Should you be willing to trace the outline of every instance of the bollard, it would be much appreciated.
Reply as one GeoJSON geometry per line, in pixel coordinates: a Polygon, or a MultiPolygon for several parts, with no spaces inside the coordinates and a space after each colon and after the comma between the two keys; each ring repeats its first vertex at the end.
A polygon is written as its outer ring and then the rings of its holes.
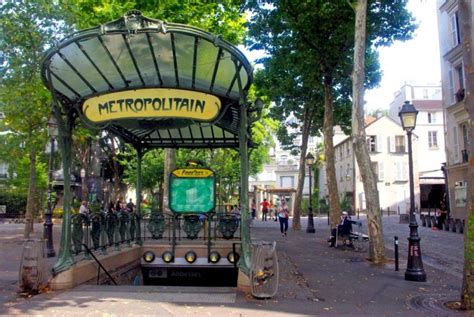
{"type": "Polygon", "coordinates": [[[327,216],[327,221],[329,227],[330,224],[330,214],[329,209],[328,207],[327,216]]]}
{"type": "Polygon", "coordinates": [[[400,215],[400,207],[401,206],[397,205],[398,215],[400,215]]]}
{"type": "Polygon", "coordinates": [[[399,260],[398,243],[398,236],[395,236],[394,238],[394,242],[395,258],[395,271],[399,271],[399,260]]]}
{"type": "Polygon", "coordinates": [[[428,211],[428,216],[427,227],[431,228],[432,224],[431,226],[431,214],[430,216],[431,212],[431,208],[429,206],[428,211]]]}
{"type": "Polygon", "coordinates": [[[357,218],[359,221],[359,215],[360,211],[358,207],[357,212],[357,218]]]}
{"type": "Polygon", "coordinates": [[[388,207],[387,210],[387,215],[390,216],[390,207],[388,207]]]}

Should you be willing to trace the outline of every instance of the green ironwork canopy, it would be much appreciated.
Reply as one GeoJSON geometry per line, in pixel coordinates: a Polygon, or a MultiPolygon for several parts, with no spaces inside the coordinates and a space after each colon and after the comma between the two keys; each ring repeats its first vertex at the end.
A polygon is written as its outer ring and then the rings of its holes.
{"type": "Polygon", "coordinates": [[[90,126],[110,131],[127,142],[141,148],[168,147],[238,147],[239,142],[240,110],[252,81],[252,67],[243,54],[233,45],[219,37],[194,27],[147,18],[138,11],[130,11],[124,17],[97,27],[77,32],[66,38],[46,55],[42,70],[42,79],[65,109],[75,108],[84,122],[90,126]],[[210,113],[203,115],[209,109],[210,113]]]}

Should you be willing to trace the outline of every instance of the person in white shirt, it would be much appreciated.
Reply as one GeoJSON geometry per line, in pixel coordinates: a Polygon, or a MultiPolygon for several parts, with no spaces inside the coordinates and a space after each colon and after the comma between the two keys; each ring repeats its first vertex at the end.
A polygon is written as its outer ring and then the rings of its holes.
{"type": "Polygon", "coordinates": [[[87,201],[82,201],[79,211],[80,214],[87,215],[89,214],[89,210],[87,206],[87,201]]]}

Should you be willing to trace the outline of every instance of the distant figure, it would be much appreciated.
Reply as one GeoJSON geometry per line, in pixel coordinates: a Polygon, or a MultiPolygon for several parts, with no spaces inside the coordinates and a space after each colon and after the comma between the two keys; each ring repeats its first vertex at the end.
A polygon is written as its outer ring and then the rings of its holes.
{"type": "Polygon", "coordinates": [[[132,199],[130,199],[126,206],[127,206],[128,211],[131,213],[135,212],[134,211],[135,206],[134,205],[132,201],[132,199]]]}
{"type": "Polygon", "coordinates": [[[287,235],[288,225],[289,211],[287,206],[285,200],[282,200],[281,206],[278,211],[278,216],[280,227],[280,229],[282,236],[286,236],[287,235]]]}
{"type": "Polygon", "coordinates": [[[115,211],[119,212],[120,211],[122,210],[122,205],[120,199],[117,199],[115,206],[115,211]]]}
{"type": "Polygon", "coordinates": [[[344,210],[341,215],[341,220],[340,224],[338,224],[337,228],[332,229],[330,239],[327,241],[331,243],[330,245],[331,247],[335,247],[336,239],[336,235],[341,236],[350,234],[352,230],[352,226],[350,221],[348,217],[348,213],[344,210]]]}
{"type": "Polygon", "coordinates": [[[87,206],[87,201],[82,201],[79,211],[79,213],[87,216],[89,214],[89,210],[87,206]]]}
{"type": "Polygon", "coordinates": [[[252,199],[251,208],[251,212],[252,220],[255,219],[256,215],[256,208],[257,208],[255,199],[252,199]]]}
{"type": "Polygon", "coordinates": [[[237,205],[233,205],[233,209],[231,211],[232,214],[237,216],[238,219],[242,218],[241,217],[241,212],[240,207],[239,209],[237,205]]]}
{"type": "Polygon", "coordinates": [[[262,221],[267,221],[267,213],[268,215],[270,205],[266,198],[265,198],[261,204],[262,208],[262,221]]]}
{"type": "Polygon", "coordinates": [[[444,229],[443,228],[443,225],[446,220],[447,214],[447,210],[446,205],[444,201],[441,201],[438,208],[436,216],[437,216],[436,228],[440,230],[444,229]]]}

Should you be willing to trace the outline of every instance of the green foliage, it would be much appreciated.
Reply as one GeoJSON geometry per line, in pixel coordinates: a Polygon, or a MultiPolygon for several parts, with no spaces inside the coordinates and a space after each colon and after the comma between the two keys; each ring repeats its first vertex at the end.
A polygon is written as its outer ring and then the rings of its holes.
{"type": "MultiPolygon", "coordinates": [[[[27,156],[23,156],[15,163],[16,169],[16,177],[11,178],[8,182],[9,190],[10,191],[18,193],[26,193],[28,189],[28,186],[30,178],[29,171],[30,161],[27,156]]],[[[37,159],[36,162],[36,193],[40,192],[44,193],[47,189],[48,183],[48,175],[47,164],[37,159]]]]}
{"type": "Polygon", "coordinates": [[[0,205],[6,205],[6,215],[14,215],[18,216],[24,214],[26,209],[26,196],[23,191],[23,193],[11,192],[0,190],[0,205]]]}
{"type": "Polygon", "coordinates": [[[172,1],[162,1],[130,0],[126,1],[116,0],[101,1],[91,0],[73,0],[68,2],[68,6],[67,10],[71,13],[66,19],[78,29],[82,29],[96,26],[119,18],[125,14],[128,10],[140,10],[142,14],[148,17],[176,23],[189,24],[203,29],[215,34],[220,34],[227,40],[235,44],[242,43],[245,32],[245,17],[238,2],[230,1],[206,1],[202,2],[170,0],[172,1]]]}

